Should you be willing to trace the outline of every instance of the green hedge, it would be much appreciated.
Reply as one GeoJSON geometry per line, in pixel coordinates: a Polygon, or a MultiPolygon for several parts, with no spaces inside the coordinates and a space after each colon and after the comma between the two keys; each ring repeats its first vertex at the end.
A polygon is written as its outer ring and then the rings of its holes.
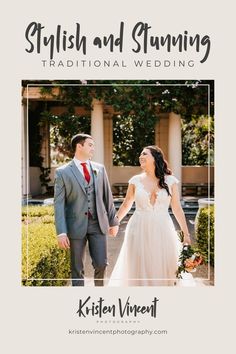
{"type": "Polygon", "coordinates": [[[199,250],[201,252],[207,262],[208,261],[210,257],[210,263],[213,267],[214,265],[214,206],[210,206],[210,207],[201,208],[198,213],[197,215],[196,222],[196,239],[199,250]],[[209,235],[208,230],[210,231],[210,256],[209,258],[208,246],[209,242],[208,241],[209,238],[208,233],[209,235]],[[208,224],[208,219],[209,221],[209,227],[208,224]]]}
{"type": "Polygon", "coordinates": [[[70,279],[70,258],[69,251],[65,251],[58,248],[55,230],[53,214],[53,207],[51,206],[43,207],[45,206],[29,206],[28,208],[24,207],[22,209],[22,284],[26,286],[62,286],[67,284],[67,280],[51,280],[54,279],[70,279]],[[27,276],[27,267],[28,269],[28,279],[27,276]]]}
{"type": "Polygon", "coordinates": [[[27,218],[32,220],[32,218],[40,218],[44,216],[49,216],[54,217],[54,210],[53,206],[23,206],[22,209],[22,220],[24,220],[27,218]]]}

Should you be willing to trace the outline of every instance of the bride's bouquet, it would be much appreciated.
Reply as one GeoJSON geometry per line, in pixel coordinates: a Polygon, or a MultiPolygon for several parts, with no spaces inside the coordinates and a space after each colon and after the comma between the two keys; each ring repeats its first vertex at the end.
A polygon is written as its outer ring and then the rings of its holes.
{"type": "Polygon", "coordinates": [[[181,272],[185,272],[189,273],[191,272],[195,272],[198,266],[202,264],[203,262],[203,258],[199,252],[190,245],[186,244],[185,243],[179,257],[179,265],[176,273],[176,277],[178,278],[182,278],[181,272]]]}

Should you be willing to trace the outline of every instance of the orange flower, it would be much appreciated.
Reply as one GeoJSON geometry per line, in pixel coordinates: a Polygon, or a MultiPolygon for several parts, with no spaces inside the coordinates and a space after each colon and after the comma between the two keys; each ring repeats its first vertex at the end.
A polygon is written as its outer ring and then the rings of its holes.
{"type": "Polygon", "coordinates": [[[194,267],[194,261],[189,258],[190,259],[186,259],[184,263],[185,267],[194,267]]]}
{"type": "Polygon", "coordinates": [[[196,264],[195,260],[194,260],[190,258],[186,259],[184,262],[185,270],[189,272],[192,272],[196,270],[196,264]]]}
{"type": "Polygon", "coordinates": [[[201,264],[203,260],[204,259],[200,256],[197,256],[196,260],[195,258],[196,266],[197,266],[201,264]]]}

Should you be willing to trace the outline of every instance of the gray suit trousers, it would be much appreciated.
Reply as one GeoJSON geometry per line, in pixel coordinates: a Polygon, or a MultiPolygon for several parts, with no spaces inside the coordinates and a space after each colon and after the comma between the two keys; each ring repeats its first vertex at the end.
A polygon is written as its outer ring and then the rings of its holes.
{"type": "Polygon", "coordinates": [[[102,233],[98,223],[97,219],[93,220],[92,218],[88,218],[88,226],[87,233],[84,238],[80,239],[70,239],[71,262],[72,282],[72,286],[84,286],[84,264],[85,248],[88,241],[89,251],[92,260],[92,264],[94,268],[94,282],[95,286],[103,286],[106,267],[108,265],[107,256],[107,237],[102,233]]]}

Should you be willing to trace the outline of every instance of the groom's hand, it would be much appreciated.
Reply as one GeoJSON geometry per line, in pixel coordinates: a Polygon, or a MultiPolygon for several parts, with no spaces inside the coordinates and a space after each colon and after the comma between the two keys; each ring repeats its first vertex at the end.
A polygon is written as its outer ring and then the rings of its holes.
{"type": "Polygon", "coordinates": [[[70,247],[70,242],[68,237],[66,236],[68,235],[61,235],[63,236],[58,236],[58,246],[63,249],[69,249],[70,247]]]}
{"type": "Polygon", "coordinates": [[[114,237],[116,237],[117,234],[119,229],[119,226],[114,226],[109,228],[109,232],[108,235],[114,237]]]}

